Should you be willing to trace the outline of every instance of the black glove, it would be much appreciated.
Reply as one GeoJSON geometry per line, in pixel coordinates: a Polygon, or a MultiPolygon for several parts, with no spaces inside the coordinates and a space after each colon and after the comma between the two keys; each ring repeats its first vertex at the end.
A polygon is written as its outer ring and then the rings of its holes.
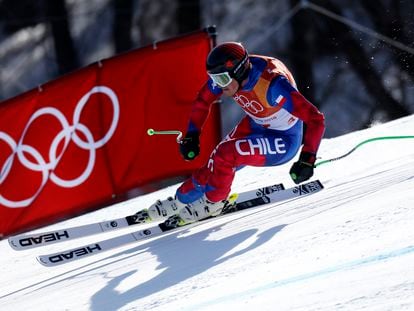
{"type": "Polygon", "coordinates": [[[313,176],[314,164],[316,159],[316,155],[312,153],[306,152],[301,152],[300,156],[298,161],[294,163],[289,172],[291,177],[296,184],[302,183],[303,182],[307,180],[313,176]]]}
{"type": "Polygon", "coordinates": [[[193,160],[199,155],[200,151],[199,133],[197,132],[188,132],[185,137],[180,143],[180,152],[182,155],[184,159],[189,161],[193,160]]]}

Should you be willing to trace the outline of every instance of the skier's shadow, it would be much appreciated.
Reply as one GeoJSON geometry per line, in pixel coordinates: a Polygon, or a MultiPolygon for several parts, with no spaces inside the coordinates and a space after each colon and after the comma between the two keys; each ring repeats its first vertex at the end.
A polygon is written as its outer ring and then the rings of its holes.
{"type": "MultiPolygon", "coordinates": [[[[141,284],[122,293],[116,290],[117,286],[124,280],[134,274],[145,270],[146,267],[143,266],[113,278],[100,290],[92,296],[90,308],[95,311],[110,310],[116,310],[126,305],[131,302],[166,289],[187,279],[195,276],[215,266],[249,251],[265,243],[287,225],[279,225],[258,234],[255,241],[250,245],[229,255],[222,257],[228,252],[247,239],[253,236],[257,233],[257,229],[246,230],[219,240],[207,240],[205,239],[218,228],[211,228],[184,238],[185,239],[177,239],[173,236],[168,237],[169,243],[148,243],[134,248],[127,251],[127,253],[136,253],[141,254],[142,248],[147,248],[146,251],[156,255],[157,259],[160,263],[156,270],[165,270],[151,279],[141,284]]],[[[125,252],[121,252],[110,257],[116,257],[120,255],[125,255],[125,252]]]]}

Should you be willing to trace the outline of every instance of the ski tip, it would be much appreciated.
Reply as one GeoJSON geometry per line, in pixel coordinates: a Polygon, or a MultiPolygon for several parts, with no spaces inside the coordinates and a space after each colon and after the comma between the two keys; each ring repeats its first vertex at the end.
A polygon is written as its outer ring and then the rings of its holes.
{"type": "Polygon", "coordinates": [[[42,257],[43,256],[37,256],[36,259],[40,264],[45,266],[46,264],[46,263],[42,257]]]}
{"type": "Polygon", "coordinates": [[[36,259],[42,266],[49,267],[51,266],[50,262],[45,259],[45,256],[37,256],[36,259]]]}
{"type": "Polygon", "coordinates": [[[14,237],[10,237],[8,240],[8,242],[10,246],[12,249],[18,251],[22,249],[16,244],[16,239],[14,237]]]}

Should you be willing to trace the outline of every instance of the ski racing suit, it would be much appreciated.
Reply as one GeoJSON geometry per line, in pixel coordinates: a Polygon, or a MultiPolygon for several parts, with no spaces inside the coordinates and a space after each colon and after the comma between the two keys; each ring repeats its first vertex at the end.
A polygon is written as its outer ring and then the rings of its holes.
{"type": "MultiPolygon", "coordinates": [[[[216,202],[226,199],[229,195],[236,170],[245,166],[274,166],[283,164],[291,160],[297,153],[303,142],[302,151],[316,154],[325,130],[324,115],[298,92],[293,76],[282,62],[274,58],[256,55],[249,56],[252,65],[248,78],[247,83],[234,94],[233,99],[244,111],[246,115],[235,127],[216,147],[211,154],[206,165],[195,171],[177,190],[176,197],[179,201],[185,204],[190,203],[205,195],[209,201],[216,202]],[[303,123],[306,123],[306,131],[303,137],[303,123]]],[[[209,79],[203,86],[193,104],[187,132],[195,131],[200,133],[207,117],[211,106],[222,94],[222,90],[209,79]]]]}

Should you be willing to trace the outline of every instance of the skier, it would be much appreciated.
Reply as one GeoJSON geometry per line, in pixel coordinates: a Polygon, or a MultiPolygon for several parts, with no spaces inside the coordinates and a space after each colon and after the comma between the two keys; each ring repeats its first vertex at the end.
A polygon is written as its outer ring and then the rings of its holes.
{"type": "Polygon", "coordinates": [[[149,218],[156,220],[175,215],[176,225],[181,225],[219,214],[228,203],[228,197],[236,170],[244,166],[272,166],[284,164],[292,159],[298,152],[303,142],[299,158],[290,169],[290,176],[297,185],[312,177],[316,154],[325,129],[323,114],[298,92],[293,76],[280,60],[266,56],[250,55],[241,43],[234,42],[226,42],[215,47],[207,56],[206,67],[209,78],[199,92],[193,103],[186,134],[179,147],[183,158],[191,162],[200,152],[199,138],[211,105],[222,95],[231,96],[247,114],[226,137],[218,144],[205,165],[193,173],[178,189],[175,198],[155,202],[148,210],[149,218]],[[303,137],[303,123],[306,124],[306,130],[303,137]]]}

